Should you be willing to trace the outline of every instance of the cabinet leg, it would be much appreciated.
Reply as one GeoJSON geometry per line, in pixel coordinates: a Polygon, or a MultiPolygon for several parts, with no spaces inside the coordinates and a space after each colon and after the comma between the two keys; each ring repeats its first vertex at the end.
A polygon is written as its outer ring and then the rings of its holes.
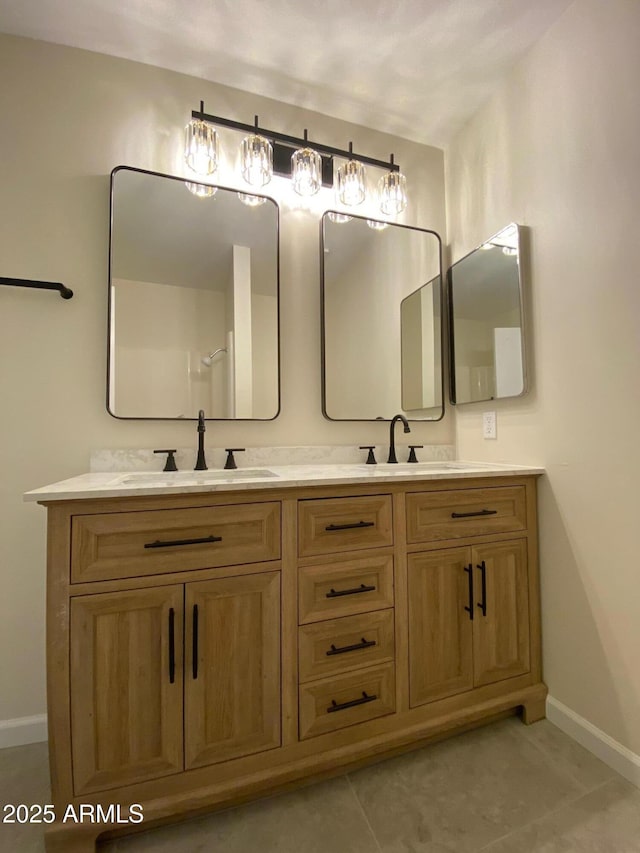
{"type": "Polygon", "coordinates": [[[542,698],[530,699],[523,706],[522,719],[525,725],[529,725],[545,718],[546,714],[546,697],[543,696],[542,698]]]}
{"type": "Polygon", "coordinates": [[[96,853],[96,841],[99,834],[98,827],[82,826],[77,824],[72,827],[53,825],[45,830],[45,847],[46,853],[96,853]]]}

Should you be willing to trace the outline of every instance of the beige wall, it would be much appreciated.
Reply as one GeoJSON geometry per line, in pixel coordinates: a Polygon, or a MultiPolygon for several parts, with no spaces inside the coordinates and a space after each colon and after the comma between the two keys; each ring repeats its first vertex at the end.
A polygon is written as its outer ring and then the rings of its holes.
{"type": "Polygon", "coordinates": [[[504,86],[460,134],[446,153],[448,222],[454,261],[512,220],[530,227],[531,259],[532,393],[520,400],[462,406],[455,412],[460,457],[544,464],[549,474],[541,481],[540,526],[545,676],[553,696],[632,751],[640,754],[640,571],[636,536],[639,515],[640,313],[638,214],[640,207],[639,117],[637,83],[640,77],[640,4],[634,0],[578,0],[513,72],[504,86]],[[481,412],[490,407],[498,412],[498,441],[482,441],[481,412]]]}
{"type": "MultiPolygon", "coordinates": [[[[4,584],[0,616],[0,721],[40,713],[45,710],[44,641],[45,510],[22,502],[23,491],[87,471],[90,448],[185,446],[196,442],[194,423],[116,421],[105,409],[107,277],[109,218],[109,172],[121,163],[175,174],[182,167],[180,157],[183,127],[202,97],[209,111],[250,123],[257,112],[264,125],[298,136],[308,126],[310,136],[345,149],[351,139],[355,150],[384,159],[393,151],[407,177],[413,195],[402,221],[444,232],[443,152],[234,90],[152,67],[29,40],[0,36],[0,204],[2,208],[0,240],[1,275],[59,280],[74,289],[74,299],[65,302],[55,294],[6,288],[0,289],[0,385],[2,473],[0,477],[0,562],[4,584]]],[[[206,438],[215,446],[386,443],[386,424],[329,423],[321,416],[319,296],[319,214],[334,203],[325,194],[303,210],[283,202],[281,212],[282,411],[278,420],[264,423],[211,423],[206,438]]],[[[443,422],[413,426],[414,439],[421,443],[451,443],[453,423],[449,415],[443,422]]]]}

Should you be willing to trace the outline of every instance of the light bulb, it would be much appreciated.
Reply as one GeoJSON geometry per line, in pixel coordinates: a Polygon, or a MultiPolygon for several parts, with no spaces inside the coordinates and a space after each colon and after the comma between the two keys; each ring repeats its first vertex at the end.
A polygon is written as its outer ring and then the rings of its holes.
{"type": "Polygon", "coordinates": [[[352,217],[346,214],[335,212],[330,210],[327,214],[329,220],[335,223],[345,223],[351,221],[352,217]]]}
{"type": "Polygon", "coordinates": [[[338,167],[336,181],[336,191],[340,202],[345,205],[350,206],[358,205],[364,201],[365,197],[365,169],[361,163],[353,160],[351,160],[338,167]]]}
{"type": "Polygon", "coordinates": [[[209,175],[216,171],[218,164],[218,137],[216,132],[210,124],[198,119],[192,119],[185,128],[185,146],[184,157],[187,164],[195,173],[202,175],[209,175]]]}
{"type": "Polygon", "coordinates": [[[392,215],[400,213],[407,207],[406,179],[404,175],[397,171],[390,171],[379,179],[378,188],[380,203],[380,208],[383,213],[387,215],[392,215]]]}
{"type": "Polygon", "coordinates": [[[263,186],[270,181],[273,173],[273,151],[271,143],[265,138],[256,134],[252,134],[244,138],[241,147],[241,162],[242,174],[245,181],[252,186],[259,187],[263,186]]]}
{"type": "Polygon", "coordinates": [[[266,197],[249,194],[238,192],[237,194],[240,201],[244,204],[249,207],[257,207],[262,205],[267,201],[266,197]]]}
{"type": "Polygon", "coordinates": [[[307,147],[296,150],[291,157],[293,190],[301,196],[308,196],[313,195],[319,191],[322,181],[322,160],[320,155],[313,149],[307,147]]]}
{"type": "Polygon", "coordinates": [[[185,185],[190,192],[197,197],[202,198],[209,198],[215,195],[217,191],[217,187],[199,183],[189,182],[185,182],[185,185]]]}

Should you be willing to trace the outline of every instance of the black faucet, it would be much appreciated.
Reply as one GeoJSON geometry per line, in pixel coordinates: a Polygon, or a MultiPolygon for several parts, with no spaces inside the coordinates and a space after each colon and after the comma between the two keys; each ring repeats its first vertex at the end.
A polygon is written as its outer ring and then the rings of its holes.
{"type": "Polygon", "coordinates": [[[398,421],[402,421],[404,425],[404,433],[409,433],[410,429],[409,424],[405,416],[401,414],[396,414],[392,419],[390,423],[390,439],[389,454],[387,462],[390,463],[397,464],[397,461],[395,449],[395,440],[394,431],[395,425],[398,421]]]}
{"type": "Polygon", "coordinates": [[[204,446],[205,420],[204,410],[200,410],[198,414],[198,424],[197,428],[198,436],[198,450],[196,464],[194,470],[207,470],[207,466],[205,457],[204,446]]]}

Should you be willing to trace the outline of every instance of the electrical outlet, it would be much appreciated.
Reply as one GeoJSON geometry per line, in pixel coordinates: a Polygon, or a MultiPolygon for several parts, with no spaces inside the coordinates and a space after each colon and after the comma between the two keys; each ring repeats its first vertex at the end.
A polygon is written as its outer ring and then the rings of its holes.
{"type": "Polygon", "coordinates": [[[496,415],[495,411],[483,412],[483,439],[497,439],[496,415]]]}

